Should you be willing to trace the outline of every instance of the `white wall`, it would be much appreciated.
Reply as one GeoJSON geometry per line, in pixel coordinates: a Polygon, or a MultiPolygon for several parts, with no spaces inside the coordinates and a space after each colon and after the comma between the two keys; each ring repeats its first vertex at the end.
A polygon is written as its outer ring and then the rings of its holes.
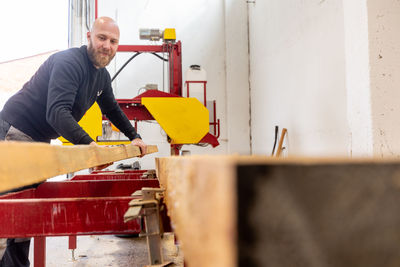
{"type": "Polygon", "coordinates": [[[249,4],[250,37],[251,101],[252,105],[251,114],[252,147],[255,154],[270,154],[272,150],[274,137],[274,126],[279,125],[281,130],[284,126],[288,131],[287,147],[290,155],[348,155],[350,135],[347,116],[347,106],[345,70],[345,41],[343,7],[341,1],[334,1],[272,0],[270,1],[258,1],[254,4],[249,4]]]}
{"type": "Polygon", "coordinates": [[[399,33],[400,17],[400,1],[384,0],[367,0],[368,13],[369,52],[370,69],[371,105],[372,122],[373,144],[373,154],[376,156],[394,156],[398,157],[400,154],[400,85],[400,37],[399,33]]]}
{"type": "Polygon", "coordinates": [[[373,156],[373,151],[372,127],[371,106],[370,66],[369,53],[368,16],[367,11],[367,5],[366,0],[353,0],[351,1],[343,0],[344,12],[345,38],[346,78],[348,118],[350,131],[349,155],[358,157],[363,156],[373,156]]]}
{"type": "MultiPolygon", "coordinates": [[[[250,152],[250,134],[252,139],[251,149],[254,154],[270,154],[273,146],[275,124],[289,131],[285,145],[291,155],[324,156],[344,155],[353,156],[398,156],[400,151],[400,123],[396,123],[400,115],[399,101],[400,97],[400,56],[398,28],[400,24],[400,2],[388,0],[344,0],[340,1],[320,0],[275,0],[254,2],[227,0],[213,1],[209,0],[189,1],[167,0],[139,1],[104,1],[100,2],[100,15],[106,15],[116,18],[121,26],[121,44],[138,44],[149,43],[138,40],[138,29],[142,27],[176,27],[178,39],[183,42],[183,70],[192,64],[201,64],[207,71],[210,91],[209,96],[217,101],[217,113],[222,125],[221,145],[218,149],[185,147],[195,153],[238,153],[246,154],[250,152]],[[251,101],[251,123],[249,115],[251,101]]],[[[149,82],[162,84],[162,67],[157,58],[147,55],[138,57],[123,73],[115,85],[117,97],[133,97],[141,86],[149,82]]],[[[146,125],[139,128],[143,130],[146,141],[161,144],[164,155],[169,154],[169,148],[156,125],[146,125]]],[[[120,54],[110,68],[112,74],[130,55],[120,54]]]]}
{"type": "MultiPolygon", "coordinates": [[[[138,1],[111,1],[99,0],[99,16],[109,16],[117,20],[121,33],[120,44],[155,44],[149,41],[139,40],[139,28],[175,28],[178,40],[182,40],[182,65],[184,74],[191,64],[200,64],[207,72],[207,99],[217,100],[217,117],[221,122],[221,129],[220,146],[214,148],[208,147],[184,146],[183,150],[189,150],[194,154],[237,153],[250,154],[249,99],[247,30],[247,17],[246,4],[231,0],[225,0],[214,1],[208,0],[190,1],[168,0],[138,1]]],[[[132,98],[137,95],[139,89],[148,83],[158,83],[159,89],[163,90],[163,69],[161,61],[152,55],[147,54],[136,57],[122,72],[113,86],[117,98],[132,98]]],[[[169,146],[158,124],[140,123],[138,127],[139,132],[147,143],[157,144],[161,152],[156,156],[166,156],[170,154],[169,146]]],[[[129,53],[119,53],[108,68],[112,75],[133,54],[129,53]]],[[[152,159],[142,161],[145,166],[152,165],[152,159]]],[[[168,91],[167,80],[165,80],[165,91],[168,91]]]]}

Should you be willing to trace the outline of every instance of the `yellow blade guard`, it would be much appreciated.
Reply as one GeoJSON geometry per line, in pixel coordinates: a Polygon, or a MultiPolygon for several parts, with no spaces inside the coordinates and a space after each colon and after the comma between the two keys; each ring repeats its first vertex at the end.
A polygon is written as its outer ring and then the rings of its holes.
{"type": "Polygon", "coordinates": [[[207,109],[200,101],[195,98],[167,97],[142,97],[142,103],[148,110],[154,118],[168,135],[171,139],[171,144],[191,144],[198,143],[209,131],[209,113],[207,109]]]}

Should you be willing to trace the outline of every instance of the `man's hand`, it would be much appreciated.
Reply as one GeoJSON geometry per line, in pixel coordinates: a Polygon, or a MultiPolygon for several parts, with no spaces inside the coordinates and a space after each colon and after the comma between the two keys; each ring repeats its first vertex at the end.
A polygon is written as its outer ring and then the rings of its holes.
{"type": "Polygon", "coordinates": [[[147,150],[147,145],[139,138],[135,138],[137,139],[132,140],[132,145],[139,146],[140,150],[141,150],[141,154],[140,157],[142,157],[146,154],[147,150]]]}

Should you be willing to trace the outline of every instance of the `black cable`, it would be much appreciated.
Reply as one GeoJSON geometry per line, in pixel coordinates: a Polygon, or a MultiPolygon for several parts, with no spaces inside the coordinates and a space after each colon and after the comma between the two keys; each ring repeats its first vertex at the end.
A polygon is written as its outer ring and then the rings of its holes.
{"type": "MultiPolygon", "coordinates": [[[[137,56],[142,53],[140,52],[138,52],[136,53],[124,63],[124,64],[115,74],[112,78],[111,81],[113,81],[126,66],[127,64],[137,56]]],[[[167,61],[168,63],[168,59],[166,59],[158,55],[154,52],[150,53],[164,61],[167,61]]]]}
{"type": "Polygon", "coordinates": [[[150,53],[152,54],[164,61],[168,62],[169,60],[164,58],[160,56],[154,52],[150,53]]]}
{"type": "Polygon", "coordinates": [[[111,81],[113,81],[126,66],[127,64],[137,56],[142,53],[140,52],[138,52],[136,53],[124,63],[124,64],[115,74],[112,78],[111,81]]]}

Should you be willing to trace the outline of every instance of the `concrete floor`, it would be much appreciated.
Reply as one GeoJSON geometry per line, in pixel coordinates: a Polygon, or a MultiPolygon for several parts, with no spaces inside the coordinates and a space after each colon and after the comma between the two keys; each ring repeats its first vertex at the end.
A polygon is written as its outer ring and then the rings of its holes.
{"type": "MultiPolygon", "coordinates": [[[[145,238],[120,238],[115,236],[105,235],[100,236],[78,236],[77,241],[77,248],[75,251],[75,260],[73,260],[71,250],[68,249],[68,237],[48,237],[46,240],[46,266],[49,267],[55,266],[59,267],[106,266],[128,266],[141,267],[149,264],[146,241],[145,238]]],[[[183,267],[183,256],[181,252],[174,242],[174,235],[171,233],[165,233],[163,240],[163,251],[164,261],[171,261],[175,263],[169,266],[183,267]]],[[[30,253],[31,266],[33,266],[33,241],[32,243],[30,253]]]]}

